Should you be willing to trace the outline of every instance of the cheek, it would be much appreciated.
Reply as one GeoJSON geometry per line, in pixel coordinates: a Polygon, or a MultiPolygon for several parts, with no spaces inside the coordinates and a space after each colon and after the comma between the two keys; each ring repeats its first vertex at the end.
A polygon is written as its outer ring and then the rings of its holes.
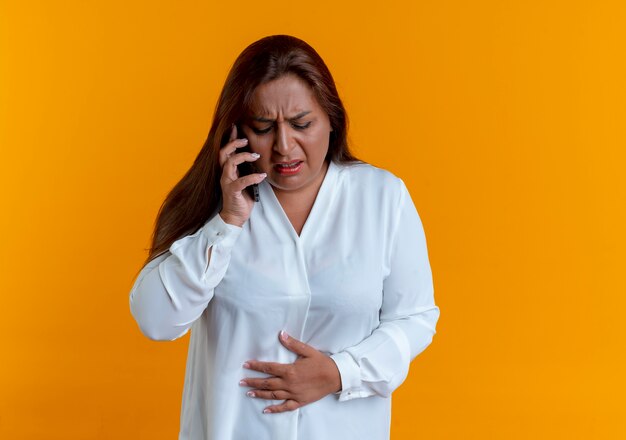
{"type": "Polygon", "coordinates": [[[306,145],[307,155],[318,160],[323,160],[327,153],[329,146],[329,138],[327,132],[323,132],[319,133],[316,133],[316,136],[308,140],[306,145]]]}
{"type": "MultiPolygon", "coordinates": [[[[252,136],[248,138],[251,151],[259,153],[262,157],[270,152],[271,152],[272,145],[271,141],[266,138],[261,138],[256,136],[252,136]]],[[[259,159],[260,160],[263,158],[259,159]]]]}
{"type": "Polygon", "coordinates": [[[261,148],[254,148],[254,146],[251,146],[251,150],[260,154],[260,158],[253,162],[255,167],[257,168],[259,172],[269,172],[271,168],[271,162],[272,154],[271,149],[261,148]]]}
{"type": "Polygon", "coordinates": [[[269,155],[266,154],[265,156],[261,156],[257,161],[257,167],[263,172],[267,172],[269,173],[271,166],[270,159],[269,155]]]}

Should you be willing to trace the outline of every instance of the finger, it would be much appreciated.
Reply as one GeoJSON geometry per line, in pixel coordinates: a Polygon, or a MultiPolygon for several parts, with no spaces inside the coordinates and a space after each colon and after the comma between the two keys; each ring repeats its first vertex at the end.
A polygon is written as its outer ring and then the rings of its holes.
{"type": "Polygon", "coordinates": [[[246,162],[254,162],[261,156],[257,153],[247,152],[243,152],[232,155],[226,159],[226,162],[222,166],[222,178],[226,177],[225,183],[236,180],[239,176],[239,172],[240,170],[236,167],[240,164],[246,162]]]}
{"type": "Polygon", "coordinates": [[[281,331],[279,335],[279,339],[282,344],[288,349],[293,352],[297,354],[305,357],[309,357],[319,352],[315,348],[288,335],[285,331],[281,331]]]}
{"type": "Polygon", "coordinates": [[[234,154],[237,148],[242,148],[248,144],[248,139],[236,139],[231,141],[222,147],[219,152],[219,158],[220,166],[223,167],[228,158],[234,154]]]}
{"type": "Polygon", "coordinates": [[[226,173],[226,172],[222,175],[221,182],[223,185],[224,191],[230,193],[235,193],[243,191],[247,187],[254,184],[258,184],[266,178],[267,174],[265,173],[255,173],[241,177],[237,177],[236,172],[233,178],[232,173],[226,173]]]}
{"type": "Polygon", "coordinates": [[[232,154],[227,158],[225,166],[236,166],[244,162],[253,162],[257,160],[260,156],[260,154],[253,152],[239,152],[241,153],[232,154]]]}
{"type": "Polygon", "coordinates": [[[229,142],[231,142],[236,139],[237,135],[237,129],[236,124],[233,123],[231,127],[231,131],[229,139],[229,142]]]}
{"type": "Polygon", "coordinates": [[[254,162],[261,156],[257,153],[247,152],[243,152],[241,153],[237,153],[226,157],[226,161],[222,165],[222,176],[226,176],[230,180],[236,180],[239,176],[237,168],[238,165],[244,162],[254,162]]]}
{"type": "Polygon", "coordinates": [[[240,381],[240,386],[246,386],[250,387],[254,389],[263,390],[269,390],[273,391],[278,390],[285,389],[284,381],[281,378],[272,377],[268,378],[246,378],[240,381]]]}
{"type": "Polygon", "coordinates": [[[278,413],[288,411],[292,411],[299,408],[301,405],[294,400],[290,399],[281,404],[277,405],[270,406],[264,409],[262,413],[278,413]]]}
{"type": "Polygon", "coordinates": [[[291,364],[285,364],[273,362],[265,362],[261,361],[251,360],[244,363],[244,368],[262,372],[275,376],[280,377],[284,375],[287,369],[291,364]]]}
{"type": "Polygon", "coordinates": [[[256,390],[251,390],[246,393],[247,396],[255,398],[270,400],[285,400],[291,397],[290,393],[284,390],[258,390],[254,389],[256,390]]]}
{"type": "Polygon", "coordinates": [[[252,185],[256,184],[260,184],[266,177],[266,173],[257,174],[255,173],[237,179],[226,184],[223,190],[225,194],[232,194],[241,193],[245,199],[251,199],[251,197],[244,189],[252,185]]]}

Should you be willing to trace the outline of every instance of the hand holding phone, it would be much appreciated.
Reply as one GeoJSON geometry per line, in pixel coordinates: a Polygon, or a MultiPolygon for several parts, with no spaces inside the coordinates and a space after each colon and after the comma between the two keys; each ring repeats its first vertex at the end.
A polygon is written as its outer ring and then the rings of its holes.
{"type": "Polygon", "coordinates": [[[255,201],[259,201],[258,184],[266,177],[266,173],[258,173],[253,164],[259,157],[257,153],[252,153],[247,143],[247,139],[237,139],[238,127],[233,124],[230,134],[226,133],[223,138],[229,137],[219,152],[219,162],[222,169],[222,174],[220,181],[222,192],[222,207],[220,215],[225,222],[242,227],[249,217],[255,201]]]}
{"type": "MultiPolygon", "coordinates": [[[[258,172],[256,168],[252,162],[243,162],[237,166],[238,168],[238,172],[240,177],[246,176],[258,172]]],[[[260,202],[259,190],[258,185],[259,184],[255,183],[251,185],[246,187],[245,189],[253,200],[256,202],[260,202]]],[[[241,152],[252,152],[248,144],[238,150],[241,152]]],[[[236,133],[243,133],[239,126],[235,126],[236,133]]]]}

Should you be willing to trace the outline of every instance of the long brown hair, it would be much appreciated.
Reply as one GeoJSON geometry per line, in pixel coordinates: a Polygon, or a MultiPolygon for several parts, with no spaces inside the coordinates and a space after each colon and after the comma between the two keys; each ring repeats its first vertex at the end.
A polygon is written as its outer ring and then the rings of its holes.
{"type": "Polygon", "coordinates": [[[326,159],[339,163],[360,161],[349,152],[347,141],[348,118],[331,74],[321,57],[309,44],[295,37],[287,35],[273,35],[261,39],[248,46],[235,61],[227,77],[216,106],[212,123],[207,139],[191,167],[166,197],[158,213],[152,238],[152,243],[146,263],[168,250],[174,241],[197,231],[217,209],[221,198],[220,176],[221,170],[218,159],[219,149],[227,143],[233,123],[240,124],[250,107],[254,90],[258,86],[287,74],[295,74],[306,82],[312,89],[320,105],[328,114],[331,126],[328,153],[326,159]]]}

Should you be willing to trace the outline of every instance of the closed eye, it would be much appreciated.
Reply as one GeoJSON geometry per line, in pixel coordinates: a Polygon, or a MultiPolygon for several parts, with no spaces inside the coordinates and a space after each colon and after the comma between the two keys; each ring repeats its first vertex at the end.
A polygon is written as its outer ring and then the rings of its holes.
{"type": "MultiPolygon", "coordinates": [[[[254,127],[251,127],[254,133],[260,135],[268,133],[272,128],[272,126],[269,127],[265,129],[258,129],[254,127]]],[[[293,127],[298,130],[303,130],[309,127],[310,126],[312,121],[310,121],[303,125],[292,123],[291,122],[292,127],[293,127]]]]}
{"type": "Polygon", "coordinates": [[[269,132],[272,127],[271,126],[266,129],[263,129],[263,130],[252,127],[253,132],[256,134],[265,134],[269,132]]]}
{"type": "Polygon", "coordinates": [[[309,122],[303,125],[293,124],[291,125],[295,128],[301,130],[305,129],[309,127],[311,123],[311,121],[309,121],[309,122]]]}

